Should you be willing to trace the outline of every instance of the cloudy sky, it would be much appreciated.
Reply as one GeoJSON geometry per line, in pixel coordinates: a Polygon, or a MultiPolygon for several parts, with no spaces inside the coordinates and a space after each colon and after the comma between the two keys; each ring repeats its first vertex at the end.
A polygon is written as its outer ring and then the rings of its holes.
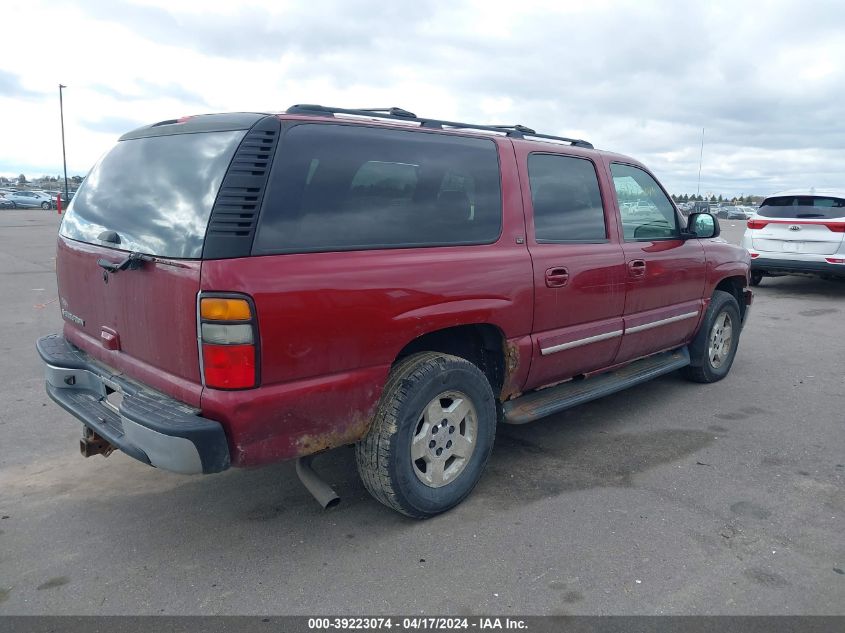
{"type": "Polygon", "coordinates": [[[719,194],[764,193],[793,186],[845,186],[845,7],[840,0],[689,1],[522,0],[518,2],[409,0],[379,1],[84,0],[58,2],[5,0],[0,66],[0,174],[37,176],[62,172],[57,84],[64,83],[68,173],[83,175],[123,132],[144,124],[189,114],[226,111],[280,111],[295,103],[318,103],[349,107],[400,106],[424,116],[487,123],[522,123],[543,132],[586,138],[598,147],[631,155],[645,162],[673,193],[696,192],[702,127],[706,128],[700,191],[719,194]]]}

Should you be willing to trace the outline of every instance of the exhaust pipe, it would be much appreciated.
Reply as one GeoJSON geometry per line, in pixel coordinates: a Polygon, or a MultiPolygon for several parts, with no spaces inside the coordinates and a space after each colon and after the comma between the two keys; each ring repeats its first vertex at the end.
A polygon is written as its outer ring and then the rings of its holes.
{"type": "Polygon", "coordinates": [[[91,429],[87,427],[83,427],[83,436],[80,440],[80,452],[85,458],[100,454],[107,458],[116,448],[91,429]]]}
{"type": "Polygon", "coordinates": [[[335,506],[340,502],[340,498],[334,490],[324,481],[319,476],[313,469],[311,463],[313,459],[314,455],[310,455],[301,457],[296,460],[296,471],[300,480],[305,487],[314,497],[324,510],[335,506]]]}

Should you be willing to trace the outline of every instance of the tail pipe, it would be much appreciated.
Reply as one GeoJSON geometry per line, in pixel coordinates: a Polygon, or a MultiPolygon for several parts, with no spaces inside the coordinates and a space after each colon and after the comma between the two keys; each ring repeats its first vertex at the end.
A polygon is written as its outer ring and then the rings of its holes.
{"type": "Polygon", "coordinates": [[[340,498],[337,494],[313,469],[311,463],[313,459],[314,455],[310,455],[301,457],[296,460],[296,472],[301,482],[323,508],[327,509],[335,506],[340,502],[340,498]]]}

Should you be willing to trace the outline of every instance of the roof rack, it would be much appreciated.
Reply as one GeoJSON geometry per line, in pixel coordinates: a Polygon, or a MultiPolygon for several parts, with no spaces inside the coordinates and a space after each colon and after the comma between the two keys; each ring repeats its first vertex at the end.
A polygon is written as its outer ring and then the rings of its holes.
{"type": "Polygon", "coordinates": [[[448,128],[481,130],[501,133],[512,138],[523,138],[528,137],[568,142],[573,146],[592,149],[593,145],[589,141],[539,133],[532,129],[522,125],[482,125],[417,117],[414,113],[397,107],[360,109],[350,109],[324,106],[312,104],[296,104],[286,110],[286,114],[301,114],[310,115],[333,116],[340,114],[371,117],[392,120],[411,121],[418,122],[423,128],[448,128]]]}

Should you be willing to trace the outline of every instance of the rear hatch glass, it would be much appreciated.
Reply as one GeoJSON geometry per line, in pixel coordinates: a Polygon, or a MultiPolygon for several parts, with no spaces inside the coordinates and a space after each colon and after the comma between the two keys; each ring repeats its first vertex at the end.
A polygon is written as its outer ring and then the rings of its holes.
{"type": "Polygon", "coordinates": [[[767,252],[827,255],[837,252],[845,234],[842,227],[845,216],[845,199],[826,196],[778,196],[765,199],[757,213],[759,229],[752,232],[752,247],[756,250],[767,252]],[[765,219],[771,219],[771,222],[765,223],[765,219]]]}
{"type": "Polygon", "coordinates": [[[57,257],[57,280],[65,338],[104,363],[187,403],[198,406],[201,391],[196,328],[196,300],[200,287],[201,257],[208,220],[224,175],[245,131],[224,131],[154,136],[121,141],[95,165],[76,194],[61,225],[57,257]],[[150,255],[139,267],[109,272],[108,267],[127,258],[129,251],[150,255]]]}
{"type": "Polygon", "coordinates": [[[225,172],[245,131],[226,131],[158,136],[121,141],[94,167],[74,197],[62,224],[61,234],[70,239],[163,257],[182,258],[199,258],[211,210],[225,172]],[[116,232],[120,239],[119,244],[105,243],[98,238],[106,231],[116,232]]]}

